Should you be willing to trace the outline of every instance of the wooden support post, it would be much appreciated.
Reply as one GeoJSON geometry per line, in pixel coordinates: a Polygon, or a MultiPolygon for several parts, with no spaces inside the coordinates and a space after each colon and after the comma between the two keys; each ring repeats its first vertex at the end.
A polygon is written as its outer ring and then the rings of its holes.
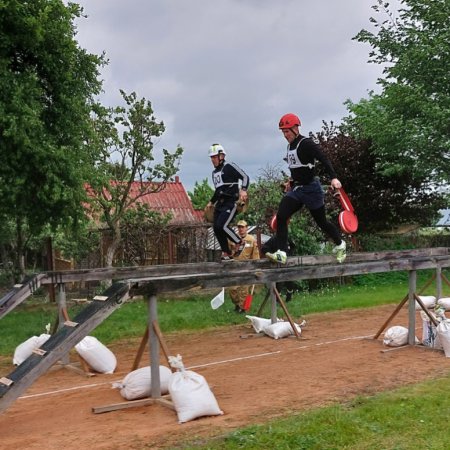
{"type": "Polygon", "coordinates": [[[131,370],[132,371],[136,370],[138,367],[147,344],[149,340],[149,330],[148,326],[147,326],[144,334],[141,340],[141,342],[139,346],[138,351],[134,360],[131,370]]]}
{"type": "Polygon", "coordinates": [[[151,294],[148,301],[149,307],[148,323],[149,333],[149,344],[151,367],[151,398],[160,398],[161,396],[159,364],[160,366],[159,345],[158,338],[153,326],[153,323],[158,320],[157,311],[157,300],[156,296],[151,294]]]}
{"type": "Polygon", "coordinates": [[[262,312],[269,298],[270,294],[270,288],[266,290],[266,295],[258,310],[256,315],[259,317],[261,317],[262,312]]]}
{"type": "Polygon", "coordinates": [[[437,263],[436,270],[436,300],[440,299],[442,296],[442,269],[440,265],[438,264],[437,263]]]}
{"type": "Polygon", "coordinates": [[[286,315],[295,335],[296,335],[297,338],[300,338],[300,334],[299,334],[294,322],[287,308],[278,291],[275,286],[273,287],[275,295],[283,310],[286,315]]]}
{"type": "Polygon", "coordinates": [[[441,278],[450,288],[450,282],[442,272],[441,273],[441,278]]]}
{"type": "Polygon", "coordinates": [[[170,399],[170,396],[161,396],[159,365],[159,345],[160,345],[167,360],[169,366],[173,373],[175,370],[170,365],[169,359],[170,353],[162,335],[157,318],[157,300],[155,296],[149,296],[149,314],[148,323],[133,366],[136,370],[146,346],[146,340],[149,340],[151,380],[151,389],[150,398],[135,400],[97,407],[93,407],[92,411],[97,414],[136,407],[151,405],[156,403],[174,410],[176,409],[170,399]],[[155,371],[157,374],[156,382],[154,382],[155,371]]]}
{"type": "MultiPolygon", "coordinates": [[[[58,295],[57,299],[58,303],[58,321],[57,330],[61,329],[64,325],[65,321],[69,320],[69,316],[67,310],[66,295],[65,288],[65,284],[59,282],[58,287],[58,295]]],[[[63,365],[69,364],[70,360],[69,353],[65,353],[67,354],[63,355],[60,361],[63,365]]]]}
{"type": "Polygon", "coordinates": [[[415,304],[416,299],[415,298],[416,287],[417,277],[417,273],[414,269],[409,272],[409,282],[408,305],[408,317],[409,321],[408,328],[408,344],[414,346],[415,344],[415,319],[416,315],[415,304]]]}
{"type": "MultiPolygon", "coordinates": [[[[377,339],[393,319],[398,313],[403,306],[408,300],[409,296],[409,294],[407,294],[402,300],[391,315],[385,322],[379,330],[374,336],[373,339],[377,339]]],[[[431,284],[436,277],[435,273],[426,283],[421,289],[418,294],[419,295],[431,284]]]]}
{"type": "Polygon", "coordinates": [[[408,301],[409,295],[407,294],[397,306],[394,311],[384,323],[377,333],[374,335],[373,339],[378,339],[378,338],[392,320],[398,313],[403,306],[408,301]]]}

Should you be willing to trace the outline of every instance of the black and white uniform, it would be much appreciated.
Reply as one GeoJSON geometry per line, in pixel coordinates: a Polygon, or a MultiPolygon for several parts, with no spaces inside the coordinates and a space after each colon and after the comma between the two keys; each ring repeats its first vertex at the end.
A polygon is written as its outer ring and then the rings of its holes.
{"type": "Polygon", "coordinates": [[[214,195],[210,200],[215,206],[213,225],[214,231],[221,248],[223,252],[230,254],[228,239],[237,244],[242,240],[229,226],[236,213],[236,202],[239,198],[239,182],[241,182],[241,189],[247,190],[249,185],[249,177],[242,169],[235,164],[224,161],[212,171],[212,179],[215,189],[214,195]]]}
{"type": "Polygon", "coordinates": [[[324,192],[315,171],[315,164],[317,160],[323,164],[330,179],[337,178],[336,174],[331,163],[324,153],[320,145],[310,138],[299,135],[292,143],[288,144],[286,158],[291,175],[292,180],[291,185],[291,190],[285,194],[280,203],[277,214],[277,224],[276,241],[279,250],[288,251],[288,236],[287,221],[294,213],[298,211],[305,205],[310,212],[313,218],[322,231],[334,241],[337,246],[342,242],[339,230],[330,222],[326,218],[324,202],[324,192]]]}

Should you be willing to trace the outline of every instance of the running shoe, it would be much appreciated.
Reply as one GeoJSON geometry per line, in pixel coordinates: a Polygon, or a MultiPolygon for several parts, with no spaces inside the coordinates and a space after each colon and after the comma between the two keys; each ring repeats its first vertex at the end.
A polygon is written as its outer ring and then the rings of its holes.
{"type": "Polygon", "coordinates": [[[233,259],[232,255],[231,255],[227,253],[223,252],[221,256],[221,261],[233,261],[233,259]]]}
{"type": "Polygon", "coordinates": [[[271,253],[266,253],[265,256],[272,261],[278,263],[282,264],[286,264],[287,260],[287,257],[286,252],[279,250],[275,251],[277,252],[271,253]]]}
{"type": "Polygon", "coordinates": [[[333,253],[337,254],[336,255],[336,258],[338,263],[342,263],[345,261],[346,257],[346,243],[343,239],[341,243],[333,248],[333,253]]]}

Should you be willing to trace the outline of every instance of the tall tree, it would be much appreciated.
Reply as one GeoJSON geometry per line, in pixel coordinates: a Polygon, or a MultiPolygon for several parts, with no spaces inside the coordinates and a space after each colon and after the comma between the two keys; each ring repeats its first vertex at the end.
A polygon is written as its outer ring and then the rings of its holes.
{"type": "Polygon", "coordinates": [[[155,154],[154,139],[159,138],[165,131],[164,123],[156,121],[151,104],[146,98],[138,99],[136,93],[127,94],[120,90],[126,107],[107,108],[97,105],[92,120],[92,131],[89,146],[91,153],[91,173],[89,177],[89,195],[92,212],[99,214],[99,219],[105,223],[112,232],[112,240],[107,250],[106,261],[107,268],[112,266],[115,254],[122,240],[122,224],[128,209],[134,207],[141,197],[163,190],[166,184],[177,172],[183,150],[179,145],[173,153],[165,149],[162,150],[162,160],[158,162],[155,154]]]}
{"type": "Polygon", "coordinates": [[[59,224],[77,220],[82,213],[81,202],[83,195],[83,169],[86,161],[83,146],[93,97],[100,92],[99,69],[104,62],[103,56],[91,55],[77,45],[74,20],[82,16],[82,9],[74,3],[65,4],[62,0],[2,0],[0,4],[0,215],[10,217],[15,223],[18,255],[23,254],[24,230],[28,229],[37,234],[48,222],[55,227],[59,224]]]}
{"type": "MultiPolygon", "coordinates": [[[[351,198],[359,220],[359,232],[375,232],[395,228],[404,223],[413,223],[425,225],[432,224],[438,209],[444,206],[444,197],[433,188],[433,183],[429,181],[425,173],[413,175],[407,168],[400,172],[386,174],[378,169],[378,156],[374,153],[371,141],[366,139],[358,140],[331,124],[324,123],[323,129],[317,136],[325,152],[332,163],[345,190],[351,198]]],[[[340,204],[333,200],[332,196],[325,196],[331,205],[327,210],[336,217],[340,210],[340,204]]],[[[323,168],[318,166],[319,175],[323,173],[323,168]]]]}
{"type": "Polygon", "coordinates": [[[209,184],[207,178],[204,178],[201,183],[195,182],[194,188],[193,192],[187,192],[190,198],[193,205],[194,209],[204,209],[211,198],[213,196],[214,190],[209,184]]]}
{"type": "Polygon", "coordinates": [[[370,18],[377,32],[360,31],[354,39],[371,45],[370,62],[384,65],[383,77],[377,81],[383,90],[378,94],[371,93],[370,98],[356,103],[348,102],[348,108],[352,115],[346,122],[363,137],[372,140],[377,158],[377,169],[382,171],[385,175],[407,173],[411,176],[425,176],[437,184],[449,182],[450,166],[450,29],[447,22],[450,15],[450,2],[446,0],[403,0],[397,17],[391,12],[389,3],[379,0],[374,7],[376,18],[370,18]]]}

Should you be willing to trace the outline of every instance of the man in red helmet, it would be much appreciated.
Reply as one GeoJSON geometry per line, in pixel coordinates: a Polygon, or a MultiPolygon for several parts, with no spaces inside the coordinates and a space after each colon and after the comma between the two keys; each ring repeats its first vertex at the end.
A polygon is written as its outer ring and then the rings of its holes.
{"type": "Polygon", "coordinates": [[[324,165],[325,169],[331,180],[330,185],[336,189],[341,188],[341,183],[338,179],[331,163],[324,153],[320,145],[311,139],[301,135],[299,129],[301,122],[297,115],[289,113],[282,116],[279,122],[279,127],[288,143],[286,159],[291,173],[290,181],[286,185],[286,193],[280,202],[276,218],[277,228],[275,237],[278,250],[273,253],[266,253],[267,257],[273,261],[285,264],[287,259],[286,253],[288,248],[288,229],[287,224],[290,217],[304,206],[308,208],[313,218],[322,231],[334,241],[335,245],[333,251],[336,255],[338,263],[342,263],[346,257],[346,245],[338,228],[326,219],[323,189],[315,173],[315,160],[319,161],[324,165]]]}

